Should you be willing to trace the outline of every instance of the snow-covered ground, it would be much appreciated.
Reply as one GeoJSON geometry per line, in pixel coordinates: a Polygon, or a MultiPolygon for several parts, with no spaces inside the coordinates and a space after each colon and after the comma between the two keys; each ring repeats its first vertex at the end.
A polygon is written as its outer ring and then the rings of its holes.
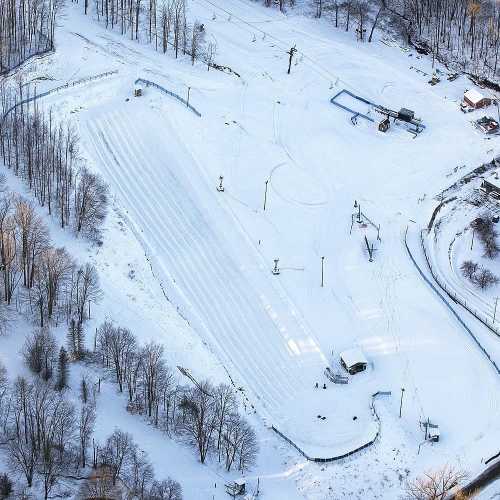
{"type": "MultiPolygon", "coordinates": [[[[33,77],[45,75],[54,79],[39,83],[40,89],[117,68],[117,75],[50,96],[42,102],[63,118],[71,118],[81,133],[83,157],[110,182],[113,204],[100,249],[73,240],[53,227],[56,239],[97,264],[106,298],[95,312],[95,324],[107,316],[130,327],[139,338],[163,341],[170,364],[186,366],[197,376],[224,380],[229,373],[257,411],[254,417],[263,450],[254,476],[263,477],[265,498],[398,498],[405,476],[446,463],[459,464],[474,473],[481,470],[483,460],[497,451],[500,435],[500,384],[497,374],[411,264],[401,239],[409,224],[411,241],[417,249],[419,229],[425,226],[436,203],[434,196],[463,174],[462,165],[470,170],[497,153],[499,139],[485,140],[457,108],[464,89],[472,85],[463,78],[431,87],[410,65],[432,72],[428,60],[381,43],[365,44],[323,22],[292,14],[286,16],[248,1],[191,0],[189,17],[198,18],[218,44],[217,62],[232,67],[241,78],[160,54],[107,30],[82,15],[80,5],[70,4],[58,33],[58,51],[46,61],[34,63],[33,77]],[[399,126],[385,134],[378,132],[375,125],[360,118],[354,127],[349,115],[328,102],[342,87],[392,109],[412,108],[428,127],[417,139],[399,126]],[[334,464],[318,465],[306,461],[268,429],[273,424],[312,456],[332,456],[357,447],[372,438],[377,429],[369,408],[371,393],[392,390],[392,397],[377,402],[382,424],[380,438],[373,447],[334,464]],[[355,346],[362,348],[371,364],[367,372],[350,378],[348,386],[332,385],[322,374],[327,364],[337,364],[340,351],[355,346]],[[184,96],[190,87],[190,102],[203,114],[200,119],[176,101],[149,87],[141,98],[131,97],[136,77],[148,78],[184,96]],[[424,438],[418,422],[428,418],[441,426],[441,442],[417,449],[424,438]],[[372,222],[381,227],[379,242],[370,223],[351,225],[355,199],[372,222]],[[291,74],[287,76],[287,50],[295,44],[299,50],[291,74]],[[374,262],[368,262],[364,236],[376,245],[374,262]],[[276,257],[282,272],[278,277],[270,273],[276,257]],[[321,287],[321,257],[325,257],[325,287],[321,287]],[[224,176],[224,193],[215,190],[220,175],[224,176]],[[401,388],[405,389],[401,419],[399,415],[401,388]],[[266,211],[263,207],[265,181],[268,185],[266,211]],[[327,391],[313,387],[327,382],[327,391]]],[[[126,414],[112,387],[105,386],[98,433],[103,437],[117,424],[131,430],[159,468],[182,482],[188,498],[224,498],[223,491],[210,489],[219,471],[215,466],[197,466],[189,451],[162,439],[135,417],[126,414]]],[[[474,329],[485,335],[484,328],[468,319],[474,329]]]]}

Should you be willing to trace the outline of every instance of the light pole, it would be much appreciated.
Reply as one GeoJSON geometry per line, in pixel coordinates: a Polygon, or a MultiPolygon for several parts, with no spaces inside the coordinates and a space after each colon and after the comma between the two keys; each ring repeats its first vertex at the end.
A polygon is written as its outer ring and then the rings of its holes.
{"type": "Polygon", "coordinates": [[[273,276],[274,275],[278,275],[280,274],[280,270],[278,266],[279,260],[279,258],[275,259],[274,260],[274,267],[272,271],[273,276]]]}
{"type": "Polygon", "coordinates": [[[190,93],[191,87],[188,87],[187,96],[187,107],[189,107],[190,93]]]}
{"type": "Polygon", "coordinates": [[[401,388],[401,396],[400,403],[399,418],[403,417],[402,416],[402,413],[403,397],[405,390],[404,388],[401,388]]]}
{"type": "Polygon", "coordinates": [[[325,286],[324,285],[324,261],[325,257],[323,255],[321,258],[321,287],[325,286]]]}
{"type": "Polygon", "coordinates": [[[286,53],[289,55],[289,64],[287,73],[290,74],[292,61],[294,55],[297,51],[296,46],[295,46],[290,49],[290,51],[286,53]]]}
{"type": "Polygon", "coordinates": [[[267,194],[269,179],[265,181],[265,186],[264,201],[263,208],[264,212],[266,210],[267,198],[267,194]]]}
{"type": "Polygon", "coordinates": [[[471,246],[470,250],[474,249],[473,248],[474,240],[475,230],[473,227],[472,235],[471,246]]]}
{"type": "Polygon", "coordinates": [[[497,305],[498,303],[499,297],[497,297],[495,301],[494,314],[493,319],[493,323],[495,322],[496,318],[497,305]]]}

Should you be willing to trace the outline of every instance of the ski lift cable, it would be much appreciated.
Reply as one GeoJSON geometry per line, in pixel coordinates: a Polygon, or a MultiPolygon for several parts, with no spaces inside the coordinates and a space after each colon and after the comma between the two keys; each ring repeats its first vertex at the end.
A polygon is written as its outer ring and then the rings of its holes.
{"type": "MultiPolygon", "coordinates": [[[[324,67],[314,59],[299,49],[296,49],[297,53],[301,55],[305,59],[309,61],[309,66],[323,78],[329,82],[335,80],[342,83],[346,86],[357,92],[361,92],[359,90],[324,67]]],[[[272,39],[280,44],[281,48],[287,51],[289,44],[262,29],[246,21],[225,8],[218,5],[211,0],[193,0],[198,2],[203,1],[224,12],[240,22],[248,26],[253,30],[258,31],[263,34],[272,39]]]]}

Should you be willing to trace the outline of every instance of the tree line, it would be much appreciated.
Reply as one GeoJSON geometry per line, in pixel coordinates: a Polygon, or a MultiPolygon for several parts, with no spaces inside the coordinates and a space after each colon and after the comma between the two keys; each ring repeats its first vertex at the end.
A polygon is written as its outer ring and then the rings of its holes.
{"type": "Polygon", "coordinates": [[[24,61],[32,55],[54,49],[54,34],[57,16],[63,4],[62,0],[1,0],[0,5],[0,75],[7,72],[24,61]]]}
{"type": "Polygon", "coordinates": [[[24,313],[33,318],[40,328],[44,328],[53,323],[65,322],[81,326],[91,313],[91,304],[99,302],[101,293],[97,271],[92,264],[79,265],[63,247],[57,248],[51,244],[48,230],[42,219],[37,213],[33,203],[7,190],[4,182],[0,181],[0,297],[4,305],[15,305],[18,311],[24,313]]]}
{"type": "Polygon", "coordinates": [[[71,227],[79,234],[84,234],[95,239],[99,238],[101,226],[105,218],[108,205],[108,187],[100,176],[91,172],[84,164],[79,153],[79,138],[72,126],[68,123],[56,122],[51,111],[45,112],[39,108],[36,101],[22,103],[26,99],[30,99],[34,95],[30,86],[25,86],[22,79],[18,79],[17,88],[0,84],[2,113],[4,117],[0,131],[0,151],[4,163],[17,176],[23,179],[41,206],[46,207],[49,213],[55,217],[62,228],[71,227]],[[21,103],[8,112],[15,103],[21,103]]]}
{"type": "Polygon", "coordinates": [[[240,414],[235,391],[227,384],[214,385],[206,380],[186,387],[177,382],[172,371],[165,361],[163,345],[151,342],[141,346],[131,331],[106,321],[96,331],[93,351],[87,350],[83,330],[73,321],[69,323],[66,346],[59,347],[55,338],[48,328],[37,328],[26,338],[21,353],[26,365],[34,375],[33,383],[19,378],[12,389],[0,384],[0,442],[3,435],[8,443],[14,469],[23,475],[30,488],[35,474],[47,467],[46,495],[50,493],[50,483],[67,473],[68,460],[77,469],[91,466],[100,470],[99,481],[92,483],[97,497],[104,495],[103,488],[109,494],[122,483],[132,488],[128,483],[134,478],[141,482],[139,499],[160,499],[164,497],[147,496],[149,480],[153,489],[152,470],[147,460],[138,460],[131,437],[118,431],[112,437],[111,445],[115,451],[110,452],[110,442],[102,446],[93,443],[91,459],[89,453],[92,431],[96,416],[95,403],[102,382],[89,381],[84,375],[75,389],[79,392],[81,401],[80,413],[76,416],[74,407],[64,399],[65,390],[68,386],[70,362],[80,360],[101,366],[113,378],[119,392],[127,394],[127,411],[144,417],[156,427],[171,436],[194,447],[201,464],[211,457],[223,465],[226,471],[237,469],[243,473],[254,465],[258,454],[258,444],[254,430],[240,414]],[[38,408],[38,397],[49,404],[51,412],[43,411],[54,417],[60,411],[56,422],[70,422],[69,429],[60,429],[53,444],[54,455],[50,455],[50,464],[40,464],[40,443],[27,440],[24,429],[19,430],[19,424],[32,402],[38,408]],[[64,450],[72,438],[76,439],[67,455],[64,450]],[[126,463],[130,463],[134,473],[124,467],[126,463]],[[17,445],[20,437],[22,446],[17,445]]]}
{"type": "Polygon", "coordinates": [[[236,395],[233,389],[224,383],[216,386],[206,380],[188,387],[177,383],[173,373],[165,361],[163,346],[153,342],[140,346],[131,331],[107,321],[101,325],[96,333],[94,359],[112,374],[120,392],[126,393],[128,399],[127,410],[132,413],[143,415],[156,427],[160,428],[169,436],[175,436],[191,444],[195,449],[201,463],[205,463],[208,456],[213,456],[229,471],[233,469],[244,471],[250,468],[255,462],[258,452],[258,445],[255,432],[246,420],[240,415],[236,395]]]}
{"type": "MultiPolygon", "coordinates": [[[[177,59],[180,55],[188,55],[193,65],[197,59],[201,59],[206,63],[208,70],[213,64],[217,46],[213,40],[205,44],[205,34],[204,25],[197,21],[190,23],[186,15],[186,0],[163,0],[159,2],[155,0],[96,0],[93,12],[98,21],[103,23],[107,29],[118,30],[123,35],[135,40],[150,44],[158,51],[166,54],[170,49],[177,59]]],[[[89,0],[84,0],[84,13],[89,14],[89,0]]]]}
{"type": "MultiPolygon", "coordinates": [[[[169,478],[160,482],[155,479],[153,468],[147,456],[134,442],[130,434],[117,429],[100,446],[93,438],[96,418],[95,393],[81,392],[79,404],[71,403],[62,392],[38,377],[31,381],[19,376],[13,383],[9,383],[5,368],[0,365],[0,446],[7,450],[9,467],[13,473],[22,477],[28,489],[37,486],[43,493],[43,498],[47,500],[55,490],[61,479],[72,482],[74,490],[70,494],[80,491],[83,497],[90,499],[109,498],[120,493],[126,493],[128,498],[139,500],[182,500],[182,488],[177,482],[169,478]]],[[[6,499],[14,489],[13,482],[5,472],[0,477],[0,494],[6,499]]],[[[23,487],[14,493],[23,493],[23,487]]]]}
{"type": "MultiPolygon", "coordinates": [[[[376,28],[380,26],[387,32],[401,37],[408,45],[413,46],[424,53],[428,53],[452,69],[467,72],[479,78],[497,78],[500,44],[500,4],[494,0],[310,0],[315,17],[327,17],[336,28],[353,32],[358,40],[371,42],[376,28]]],[[[295,5],[295,0],[263,0],[264,5],[271,7],[275,6],[282,11],[295,5]]]]}
{"type": "Polygon", "coordinates": [[[409,43],[418,42],[423,42],[436,58],[461,70],[469,72],[481,77],[495,78],[497,74],[500,43],[500,7],[497,1],[491,0],[384,0],[384,4],[393,22],[393,26],[397,27],[409,43]]]}

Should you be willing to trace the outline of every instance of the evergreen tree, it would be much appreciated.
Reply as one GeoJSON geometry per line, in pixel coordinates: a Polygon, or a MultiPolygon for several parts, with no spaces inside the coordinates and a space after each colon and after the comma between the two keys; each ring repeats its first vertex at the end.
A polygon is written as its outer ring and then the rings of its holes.
{"type": "Polygon", "coordinates": [[[83,359],[85,352],[85,346],[84,331],[82,323],[78,321],[75,328],[75,354],[76,354],[75,358],[79,360],[83,359]]]}
{"type": "Polygon", "coordinates": [[[72,319],[69,328],[67,337],[68,341],[68,350],[70,355],[72,359],[77,360],[81,360],[85,355],[85,341],[83,325],[81,322],[74,319],[72,319]]]}
{"type": "Polygon", "coordinates": [[[68,375],[68,355],[66,349],[63,347],[61,347],[58,360],[58,371],[56,387],[57,390],[61,390],[67,387],[68,375]]]}
{"type": "Polygon", "coordinates": [[[7,498],[11,495],[13,487],[12,486],[12,482],[8,476],[5,473],[0,475],[0,499],[5,499],[7,498]]]}
{"type": "Polygon", "coordinates": [[[77,342],[76,341],[76,323],[75,319],[71,319],[67,336],[68,350],[69,355],[74,359],[76,359],[77,342]]]}
{"type": "Polygon", "coordinates": [[[86,377],[82,377],[81,384],[81,399],[84,404],[86,404],[88,401],[88,389],[87,382],[85,378],[86,377]]]}

